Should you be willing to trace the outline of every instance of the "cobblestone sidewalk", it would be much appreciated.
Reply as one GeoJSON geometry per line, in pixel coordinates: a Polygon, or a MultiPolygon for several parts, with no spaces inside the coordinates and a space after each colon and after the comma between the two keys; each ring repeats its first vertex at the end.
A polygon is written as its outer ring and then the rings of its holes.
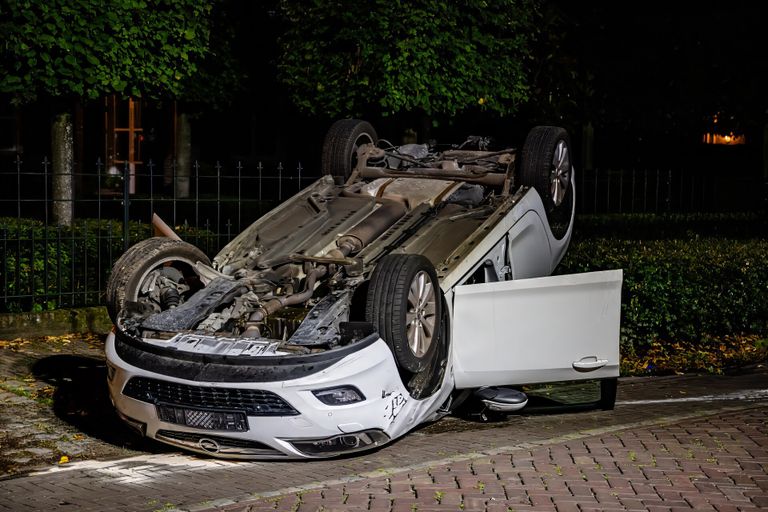
{"type": "Polygon", "coordinates": [[[186,510],[220,510],[250,512],[273,510],[286,512],[325,511],[344,511],[421,512],[453,510],[499,512],[530,510],[566,512],[628,510],[671,511],[695,509],[699,511],[747,511],[768,508],[768,408],[761,407],[741,412],[719,415],[667,425],[633,429],[540,447],[407,470],[347,483],[330,484],[317,488],[214,507],[201,504],[186,510]]]}

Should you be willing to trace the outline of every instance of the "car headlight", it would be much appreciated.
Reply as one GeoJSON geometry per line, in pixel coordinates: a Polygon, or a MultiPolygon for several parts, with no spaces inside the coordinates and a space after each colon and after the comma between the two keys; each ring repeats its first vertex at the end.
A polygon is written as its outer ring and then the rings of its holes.
{"type": "Polygon", "coordinates": [[[365,400],[365,396],[358,389],[353,386],[346,385],[342,386],[312,391],[316,398],[327,405],[336,406],[345,405],[363,401],[365,400]]]}

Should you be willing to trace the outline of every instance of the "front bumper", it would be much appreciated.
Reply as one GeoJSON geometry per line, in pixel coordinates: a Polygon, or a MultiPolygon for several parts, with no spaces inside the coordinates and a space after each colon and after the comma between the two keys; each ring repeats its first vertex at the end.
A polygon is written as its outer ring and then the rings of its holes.
{"type": "Polygon", "coordinates": [[[155,364],[161,356],[148,352],[130,363],[120,356],[123,342],[112,333],[107,337],[106,350],[110,396],[120,416],[137,431],[153,439],[196,452],[226,458],[249,459],[273,459],[330,457],[380,446],[401,435],[432,416],[448,395],[444,385],[429,398],[414,400],[402,383],[390,349],[382,339],[377,338],[361,344],[362,348],[356,351],[345,351],[345,355],[329,366],[320,365],[317,371],[303,371],[299,377],[280,380],[239,378],[244,372],[242,366],[232,366],[231,378],[227,380],[219,367],[215,381],[200,380],[209,363],[202,362],[195,365],[198,371],[183,379],[178,369],[160,373],[159,369],[168,366],[155,364]],[[364,395],[364,400],[346,405],[326,405],[312,391],[352,385],[364,395]],[[173,414],[201,417],[216,416],[202,428],[180,423],[173,414]],[[138,394],[132,384],[126,395],[126,386],[131,379],[154,383],[138,394]],[[263,400],[262,396],[275,397],[289,407],[274,406],[275,399],[263,400]]]}

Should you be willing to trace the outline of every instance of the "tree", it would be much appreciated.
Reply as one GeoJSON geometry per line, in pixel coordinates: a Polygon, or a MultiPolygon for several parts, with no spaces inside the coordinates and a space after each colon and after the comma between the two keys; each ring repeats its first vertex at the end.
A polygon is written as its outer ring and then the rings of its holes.
{"type": "Polygon", "coordinates": [[[279,42],[279,74],[294,104],[307,113],[335,116],[369,113],[388,115],[400,112],[419,112],[426,116],[451,116],[474,109],[510,115],[527,99],[529,90],[525,69],[538,15],[538,2],[534,0],[516,0],[444,2],[436,0],[376,0],[369,2],[341,2],[337,0],[282,0],[279,5],[285,27],[279,42]]]}
{"type": "Polygon", "coordinates": [[[184,92],[185,80],[195,75],[199,64],[208,51],[212,3],[194,0],[10,0],[4,0],[0,5],[0,32],[5,35],[0,62],[0,92],[12,94],[16,103],[28,102],[42,95],[80,97],[94,99],[114,93],[138,96],[176,96],[184,92]]]}
{"type": "MultiPolygon", "coordinates": [[[[44,97],[78,99],[94,99],[111,94],[176,98],[182,96],[190,87],[191,79],[198,74],[200,65],[208,54],[211,18],[214,3],[187,0],[1,0],[0,5],[0,33],[4,34],[0,57],[0,92],[11,95],[13,103],[19,105],[44,97]]],[[[54,200],[54,216],[59,223],[70,224],[72,219],[72,128],[66,108],[62,110],[53,121],[54,200]]]]}

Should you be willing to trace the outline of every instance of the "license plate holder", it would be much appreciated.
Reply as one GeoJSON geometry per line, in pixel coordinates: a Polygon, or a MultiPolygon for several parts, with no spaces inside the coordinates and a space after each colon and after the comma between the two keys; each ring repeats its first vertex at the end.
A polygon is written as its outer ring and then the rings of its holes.
{"type": "Polygon", "coordinates": [[[185,407],[163,404],[157,404],[156,407],[158,417],[161,421],[206,430],[212,430],[242,432],[248,431],[248,423],[246,414],[241,411],[234,411],[205,409],[185,407]]]}

